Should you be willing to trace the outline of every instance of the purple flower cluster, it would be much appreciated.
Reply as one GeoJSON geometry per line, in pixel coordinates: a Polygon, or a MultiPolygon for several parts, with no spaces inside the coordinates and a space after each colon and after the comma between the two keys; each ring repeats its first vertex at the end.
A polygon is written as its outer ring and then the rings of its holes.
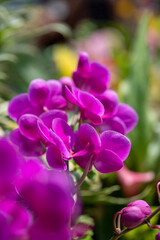
{"type": "Polygon", "coordinates": [[[124,160],[128,157],[131,145],[129,140],[125,135],[134,128],[137,123],[138,118],[136,112],[128,105],[119,103],[117,94],[109,88],[110,77],[109,70],[104,66],[96,62],[90,62],[86,53],[81,53],[79,59],[77,70],[73,74],[72,78],[64,77],[59,80],[50,80],[36,79],[31,82],[28,89],[28,93],[19,94],[10,101],[8,109],[9,117],[17,122],[18,128],[13,130],[9,135],[7,139],[0,139],[0,191],[1,195],[0,202],[0,239],[11,240],[18,239],[39,240],[43,239],[50,240],[66,240],[70,238],[71,234],[78,236],[78,231],[86,232],[86,225],[82,224],[74,228],[70,232],[70,225],[74,224],[71,220],[75,218],[74,210],[75,202],[73,198],[75,191],[70,175],[68,177],[67,165],[71,159],[87,172],[92,170],[93,165],[99,173],[106,173],[115,172],[122,168],[124,160]],[[46,153],[46,157],[47,163],[39,158],[46,153]]]}
{"type": "Polygon", "coordinates": [[[11,132],[10,138],[17,146],[22,153],[28,156],[41,156],[46,152],[47,163],[54,169],[61,169],[66,170],[66,162],[73,158],[78,165],[84,168],[91,157],[90,170],[93,164],[96,169],[102,173],[106,173],[118,171],[123,165],[123,161],[127,158],[130,150],[130,142],[124,135],[133,129],[137,122],[138,118],[136,112],[129,106],[125,104],[119,104],[117,95],[113,90],[109,89],[110,76],[109,71],[106,67],[96,62],[90,62],[86,53],[81,53],[79,59],[77,70],[73,74],[73,79],[63,77],[60,81],[52,80],[45,81],[41,79],[36,79],[31,82],[27,93],[21,94],[15,97],[10,101],[8,111],[11,118],[17,121],[19,127],[11,132]],[[77,131],[67,123],[68,119],[67,113],[77,112],[77,108],[80,115],[79,123],[80,127],[77,131]],[[99,138],[98,132],[101,134],[99,138]]]}
{"type": "Polygon", "coordinates": [[[15,149],[11,142],[6,138],[2,138],[0,141],[0,170],[2,174],[0,174],[0,240],[17,240],[26,239],[31,240],[42,239],[51,240],[55,239],[60,240],[65,240],[69,239],[71,234],[69,224],[73,215],[73,210],[75,203],[72,196],[73,190],[73,184],[70,177],[65,173],[47,169],[45,165],[38,159],[26,159],[19,153],[15,149]]]}

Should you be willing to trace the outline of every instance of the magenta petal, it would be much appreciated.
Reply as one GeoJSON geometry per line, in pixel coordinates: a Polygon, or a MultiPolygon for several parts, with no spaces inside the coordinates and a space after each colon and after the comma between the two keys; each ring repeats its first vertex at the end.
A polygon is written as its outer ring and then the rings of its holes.
{"type": "MultiPolygon", "coordinates": [[[[76,97],[75,97],[74,93],[69,90],[68,87],[65,86],[64,90],[64,94],[67,100],[68,101],[73,104],[76,105],[80,106],[79,105],[79,104],[76,97]]],[[[74,89],[73,87],[72,89],[74,89]]]]}
{"type": "Polygon", "coordinates": [[[17,172],[20,162],[20,157],[14,147],[8,140],[4,138],[0,138],[0,177],[3,178],[10,179],[10,177],[13,177],[17,172]]]}
{"type": "Polygon", "coordinates": [[[124,135],[126,130],[126,127],[124,123],[121,119],[117,117],[112,117],[114,118],[108,118],[103,121],[103,123],[98,126],[99,132],[101,133],[108,130],[112,130],[120,133],[124,135]]]}
{"type": "Polygon", "coordinates": [[[10,226],[8,222],[8,220],[5,213],[4,213],[0,211],[0,239],[3,240],[11,240],[13,239],[11,233],[10,226]]]}
{"type": "Polygon", "coordinates": [[[39,121],[37,121],[37,125],[38,127],[39,133],[44,140],[49,142],[54,143],[54,142],[51,136],[51,132],[46,126],[43,122],[39,121]]]}
{"type": "Polygon", "coordinates": [[[80,72],[80,75],[84,78],[88,78],[91,70],[90,67],[90,65],[88,55],[86,52],[82,52],[79,57],[78,66],[78,72],[80,72]]]}
{"type": "Polygon", "coordinates": [[[116,116],[120,118],[125,124],[126,126],[126,130],[125,134],[126,134],[132,130],[136,125],[138,121],[138,116],[135,110],[128,105],[126,104],[119,104],[117,114],[116,112],[116,116]]]}
{"type": "Polygon", "coordinates": [[[66,101],[64,97],[60,95],[56,96],[58,95],[55,95],[48,99],[47,103],[45,104],[48,109],[61,109],[65,107],[66,105],[66,101]]]}
{"type": "Polygon", "coordinates": [[[26,156],[40,156],[44,154],[45,152],[45,148],[41,140],[37,140],[33,141],[26,138],[20,133],[19,129],[14,129],[10,134],[10,140],[15,144],[16,144],[20,151],[20,152],[26,156]]]}
{"type": "Polygon", "coordinates": [[[55,133],[59,136],[68,147],[71,146],[71,147],[74,146],[75,141],[75,137],[74,133],[72,129],[64,120],[59,118],[55,118],[52,122],[52,128],[55,133]]]}
{"type": "Polygon", "coordinates": [[[93,91],[99,93],[100,93],[104,92],[107,88],[110,82],[110,74],[108,69],[103,65],[97,62],[92,62],[91,65],[91,72],[90,83],[93,91]]]}
{"type": "Polygon", "coordinates": [[[57,95],[61,95],[62,93],[62,85],[60,81],[56,80],[48,80],[46,83],[49,90],[49,98],[52,96],[57,95]]]}
{"type": "Polygon", "coordinates": [[[52,120],[56,118],[60,118],[67,122],[68,118],[66,112],[61,110],[50,110],[48,111],[43,113],[39,116],[40,118],[48,128],[51,128],[52,126],[52,120]]]}
{"type": "Polygon", "coordinates": [[[108,90],[106,91],[102,94],[98,96],[98,98],[101,102],[103,105],[105,110],[103,118],[108,118],[114,115],[116,112],[118,108],[118,96],[115,91],[111,90],[108,90]]]}
{"type": "Polygon", "coordinates": [[[42,156],[45,152],[46,151],[45,147],[41,141],[39,140],[34,141],[28,140],[27,142],[27,139],[23,141],[20,145],[20,149],[21,153],[25,155],[26,156],[34,156],[32,157],[38,156],[42,156]]]}
{"type": "MultiPolygon", "coordinates": [[[[86,166],[89,160],[92,156],[92,153],[91,152],[87,152],[85,155],[81,156],[74,157],[74,161],[82,168],[85,169],[86,166]]],[[[92,169],[93,164],[92,161],[90,167],[89,171],[93,170],[92,169]]]]}
{"type": "Polygon", "coordinates": [[[115,172],[119,170],[123,167],[123,163],[117,154],[116,155],[113,151],[106,149],[105,149],[101,151],[97,156],[94,162],[94,165],[97,170],[102,173],[108,173],[115,172]]]}
{"type": "Polygon", "coordinates": [[[28,94],[26,93],[22,94],[20,94],[14,97],[9,103],[8,109],[9,117],[15,120],[17,120],[23,113],[27,111],[27,109],[30,109],[31,105],[29,101],[28,94]]]}
{"type": "Polygon", "coordinates": [[[87,120],[88,118],[92,124],[93,122],[94,125],[98,125],[102,123],[102,119],[99,115],[95,115],[97,114],[91,112],[87,110],[82,111],[84,114],[87,120]]]}
{"type": "Polygon", "coordinates": [[[76,157],[85,155],[88,151],[87,147],[90,145],[86,145],[88,146],[84,149],[77,152],[72,155],[73,158],[76,157]]]}
{"type": "Polygon", "coordinates": [[[102,146],[101,148],[103,149],[107,149],[112,151],[116,153],[120,158],[123,162],[128,156],[130,151],[131,145],[131,144],[128,138],[121,134],[117,132],[109,130],[102,133],[100,137],[102,146]]]}
{"type": "Polygon", "coordinates": [[[100,148],[101,144],[100,139],[96,131],[91,125],[87,124],[82,124],[84,125],[81,125],[78,131],[78,136],[83,145],[86,146],[88,143],[89,145],[90,150],[98,150],[100,148]]]}
{"type": "Polygon", "coordinates": [[[104,107],[102,103],[96,98],[92,95],[88,93],[83,91],[79,91],[79,99],[81,106],[82,107],[93,113],[98,114],[96,115],[102,116],[104,113],[104,107]]]}
{"type": "Polygon", "coordinates": [[[84,82],[84,78],[83,80],[82,77],[79,71],[74,71],[76,72],[73,72],[72,76],[74,83],[76,86],[76,87],[81,88],[84,82]]]}
{"type": "Polygon", "coordinates": [[[33,104],[31,105],[38,106],[44,106],[45,103],[48,97],[49,93],[49,89],[47,85],[46,81],[45,81],[42,79],[36,79],[31,82],[28,90],[30,102],[33,104]]]}
{"type": "Polygon", "coordinates": [[[63,155],[63,157],[67,160],[68,160],[72,157],[71,156],[72,151],[71,153],[71,148],[66,145],[66,143],[55,133],[51,130],[50,129],[50,134],[52,135],[50,135],[52,139],[52,142],[54,142],[63,155]]]}
{"type": "Polygon", "coordinates": [[[12,234],[15,238],[16,239],[22,239],[26,236],[27,228],[31,225],[32,221],[32,217],[30,213],[23,207],[16,202],[8,199],[6,201],[2,201],[0,204],[0,208],[6,215],[9,221],[10,229],[12,233],[12,234]]]}
{"type": "Polygon", "coordinates": [[[48,148],[47,153],[46,151],[46,155],[47,161],[50,166],[51,167],[55,169],[64,170],[66,170],[66,165],[63,159],[60,151],[56,146],[57,145],[51,144],[48,148]]]}
{"type": "Polygon", "coordinates": [[[25,114],[21,116],[18,122],[19,126],[19,129],[22,135],[29,139],[34,140],[39,139],[40,137],[38,130],[37,122],[38,120],[41,121],[38,117],[32,114],[25,114]]]}
{"type": "Polygon", "coordinates": [[[61,80],[59,80],[63,86],[64,88],[65,84],[70,90],[72,87],[75,87],[74,83],[72,79],[72,78],[66,76],[61,78],[59,79],[61,80]]]}

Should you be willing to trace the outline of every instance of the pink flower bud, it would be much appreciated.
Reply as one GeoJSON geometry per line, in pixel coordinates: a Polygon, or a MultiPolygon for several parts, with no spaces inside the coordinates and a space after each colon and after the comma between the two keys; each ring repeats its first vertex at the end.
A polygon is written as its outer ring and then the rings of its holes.
{"type": "Polygon", "coordinates": [[[160,240],[160,232],[158,232],[155,237],[156,240],[160,240]]]}
{"type": "Polygon", "coordinates": [[[135,201],[134,201],[130,203],[129,203],[127,207],[131,206],[135,206],[140,208],[140,210],[144,213],[145,217],[146,217],[152,213],[151,209],[147,202],[146,202],[143,200],[137,200],[135,201]]]}
{"type": "Polygon", "coordinates": [[[130,228],[132,228],[138,225],[143,222],[144,218],[145,220],[145,215],[141,210],[139,207],[133,206],[129,206],[125,208],[122,211],[122,223],[125,227],[130,228]]]}

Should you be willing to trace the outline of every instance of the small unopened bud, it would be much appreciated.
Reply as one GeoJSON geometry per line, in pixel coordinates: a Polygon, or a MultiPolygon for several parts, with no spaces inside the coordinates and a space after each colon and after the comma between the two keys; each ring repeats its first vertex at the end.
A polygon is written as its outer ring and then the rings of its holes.
{"type": "Polygon", "coordinates": [[[133,206],[127,206],[127,207],[123,209],[122,213],[121,217],[122,215],[122,223],[125,227],[130,228],[131,228],[135,227],[143,222],[145,218],[145,214],[143,213],[139,207],[133,206]]]}
{"type": "Polygon", "coordinates": [[[158,232],[155,237],[156,240],[160,240],[160,232],[158,232]]]}
{"type": "Polygon", "coordinates": [[[144,213],[145,217],[146,217],[152,213],[151,209],[147,202],[146,202],[143,200],[137,200],[135,201],[134,201],[128,204],[127,207],[131,206],[135,206],[139,208],[140,208],[140,210],[144,213]]]}

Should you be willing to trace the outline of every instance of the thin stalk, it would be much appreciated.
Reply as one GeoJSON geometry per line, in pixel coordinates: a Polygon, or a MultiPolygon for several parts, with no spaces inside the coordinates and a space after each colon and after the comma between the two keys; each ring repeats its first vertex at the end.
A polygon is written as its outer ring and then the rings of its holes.
{"type": "Polygon", "coordinates": [[[160,231],[160,225],[151,225],[151,224],[148,220],[146,223],[150,229],[159,229],[160,231]]]}
{"type": "Polygon", "coordinates": [[[158,182],[156,187],[157,189],[158,200],[160,204],[160,182],[158,182]]]}
{"type": "Polygon", "coordinates": [[[123,235],[133,230],[134,229],[135,229],[145,224],[151,219],[159,212],[160,212],[160,205],[158,208],[147,217],[146,217],[142,223],[132,228],[128,229],[129,228],[122,230],[117,236],[117,233],[113,234],[115,235],[111,237],[110,240],[117,240],[118,239],[123,235]]]}
{"type": "Polygon", "coordinates": [[[79,181],[75,187],[75,193],[76,193],[83,182],[84,182],[85,178],[86,177],[90,167],[92,159],[92,158],[91,156],[87,164],[81,177],[79,181]]]}
{"type": "Polygon", "coordinates": [[[117,212],[114,216],[113,223],[115,234],[119,234],[121,231],[120,227],[120,223],[121,211],[117,212]],[[118,229],[117,226],[116,221],[117,219],[117,215],[118,217],[118,222],[117,220],[118,224],[118,229]]]}

